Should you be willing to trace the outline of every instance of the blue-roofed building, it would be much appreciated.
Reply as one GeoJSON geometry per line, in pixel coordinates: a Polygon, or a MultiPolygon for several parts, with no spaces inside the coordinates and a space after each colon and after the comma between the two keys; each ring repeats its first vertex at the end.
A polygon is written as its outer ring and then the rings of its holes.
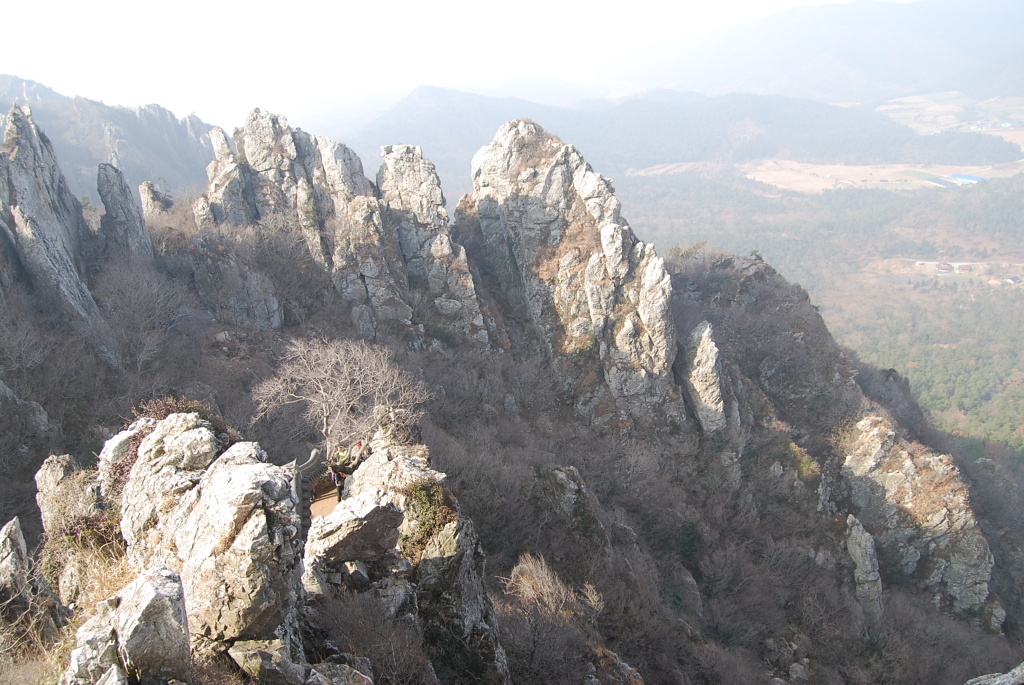
{"type": "Polygon", "coordinates": [[[990,180],[988,178],[970,175],[960,174],[953,174],[949,177],[956,181],[961,185],[972,185],[976,183],[990,180]]]}

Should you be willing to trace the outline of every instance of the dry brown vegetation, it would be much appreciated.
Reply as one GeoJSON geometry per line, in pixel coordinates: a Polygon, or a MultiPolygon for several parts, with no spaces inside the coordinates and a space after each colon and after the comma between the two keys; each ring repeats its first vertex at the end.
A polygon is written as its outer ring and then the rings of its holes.
{"type": "MultiPolygon", "coordinates": [[[[148,289],[145,270],[96,276],[102,308],[111,321],[133,321],[116,304],[120,291],[138,295],[131,305],[146,324],[125,333],[126,374],[106,368],[57,321],[37,315],[42,305],[32,294],[5,294],[5,335],[0,336],[0,375],[21,398],[39,401],[62,430],[44,443],[11,414],[8,453],[30,443],[26,456],[7,460],[5,475],[22,477],[21,490],[6,484],[30,508],[30,475],[51,449],[71,451],[85,462],[99,449],[102,430],[119,428],[141,400],[173,394],[214,400],[217,411],[261,441],[278,463],[308,453],[309,443],[364,437],[390,415],[408,428],[417,418],[435,468],[446,472],[462,513],[472,518],[488,555],[488,589],[499,610],[511,667],[519,682],[578,682],[591,667],[607,668],[613,651],[652,683],[752,683],[790,666],[775,648],[783,641],[797,645],[792,659],[807,658],[813,683],[960,683],[970,675],[1004,669],[1019,658],[1018,635],[1011,625],[1011,639],[985,635],[939,614],[911,586],[889,588],[884,635],[875,645],[863,639],[854,608],[851,566],[843,550],[844,522],[817,511],[817,486],[865,397],[847,380],[856,368],[862,386],[925,443],[933,435],[903,385],[839,352],[806,295],[759,264],[697,250],[668,261],[680,297],[672,304],[679,329],[687,332],[704,319],[713,322],[722,353],[749,379],[755,416],[745,418],[746,446],[740,459],[723,459],[724,444],[692,435],[653,436],[600,430],[581,421],[552,369],[538,358],[464,351],[413,352],[345,341],[352,329],[303,245],[266,226],[219,234],[199,231],[183,213],[178,226],[153,231],[160,256],[153,281],[172,290],[148,289]],[[202,239],[206,250],[231,250],[271,272],[289,310],[284,331],[253,332],[174,313],[196,309],[188,274],[202,239]],[[552,502],[551,471],[575,466],[589,491],[567,515],[552,502]],[[302,255],[294,272],[273,265],[279,240],[302,255]],[[294,399],[297,412],[281,412],[277,423],[250,419],[294,399]]],[[[371,658],[380,683],[430,682],[422,634],[402,615],[390,615],[368,595],[351,595],[316,608],[320,630],[332,636],[340,651],[371,658]]],[[[104,585],[87,589],[80,606],[121,589],[130,570],[107,543],[96,545],[69,532],[67,550],[103,572],[104,585]]],[[[1019,523],[1019,490],[1011,478],[996,484],[978,464],[972,470],[979,509],[993,520],[1019,523]]],[[[23,660],[3,677],[45,681],[65,660],[71,637],[44,655],[23,660]]],[[[221,663],[197,664],[196,683],[235,683],[237,675],[221,663]]],[[[1020,577],[1008,575],[994,581],[1016,617],[1021,615],[1020,577]]],[[[1009,541],[993,549],[998,558],[1014,564],[1018,554],[1009,541]]],[[[49,565],[65,564],[47,539],[49,565]]]]}

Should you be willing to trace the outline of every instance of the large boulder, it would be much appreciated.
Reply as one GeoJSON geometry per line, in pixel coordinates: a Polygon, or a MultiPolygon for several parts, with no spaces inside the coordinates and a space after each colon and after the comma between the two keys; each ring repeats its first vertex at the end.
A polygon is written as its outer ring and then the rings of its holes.
{"type": "Polygon", "coordinates": [[[44,530],[52,535],[58,533],[62,525],[70,523],[75,519],[85,519],[93,517],[101,513],[103,508],[99,485],[90,479],[90,474],[83,472],[80,466],[72,456],[66,455],[52,455],[45,460],[35,475],[35,480],[37,489],[36,500],[39,507],[44,530]]]}
{"type": "Polygon", "coordinates": [[[91,685],[109,678],[116,682],[127,674],[144,683],[178,680],[187,682],[191,667],[190,644],[183,590],[179,576],[166,568],[155,568],[143,572],[116,595],[100,603],[97,613],[79,629],[69,665],[60,679],[61,685],[91,685]]]}
{"type": "Polygon", "coordinates": [[[195,414],[174,414],[159,422],[141,443],[121,499],[122,529],[129,558],[139,566],[165,565],[180,574],[185,593],[189,627],[194,637],[215,641],[270,638],[292,619],[297,600],[299,561],[299,516],[288,472],[267,462],[266,454],[254,443],[238,442],[226,450],[211,425],[195,414]]]}
{"type": "Polygon", "coordinates": [[[339,583],[376,595],[394,616],[412,612],[423,631],[435,669],[440,676],[452,661],[475,665],[475,677],[508,683],[509,675],[505,652],[498,641],[495,613],[484,587],[484,554],[471,521],[459,515],[457,503],[444,488],[445,475],[429,468],[425,446],[406,447],[374,442],[374,452],[346,482],[347,497],[329,515],[314,520],[306,547],[307,588],[317,594],[330,594],[339,583]]]}
{"type": "Polygon", "coordinates": [[[267,640],[241,641],[235,643],[229,648],[228,653],[238,666],[256,682],[262,685],[305,685],[310,667],[294,663],[286,645],[279,639],[267,640]]]}

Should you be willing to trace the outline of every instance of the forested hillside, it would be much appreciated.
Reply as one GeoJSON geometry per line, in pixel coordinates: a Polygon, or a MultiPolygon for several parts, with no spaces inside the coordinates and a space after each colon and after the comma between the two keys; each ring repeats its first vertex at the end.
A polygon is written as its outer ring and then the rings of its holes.
{"type": "Polygon", "coordinates": [[[873,364],[896,369],[910,380],[912,389],[942,428],[979,441],[990,440],[1020,450],[1024,445],[1018,422],[1023,408],[1020,381],[1024,335],[1020,327],[1024,290],[1005,281],[1024,272],[1024,178],[1018,176],[960,188],[939,188],[907,192],[845,189],[814,195],[787,192],[728,174],[705,176],[692,174],[621,179],[615,184],[641,235],[665,247],[676,244],[683,250],[696,243],[745,254],[755,251],[791,278],[805,285],[839,341],[873,364]],[[941,261],[974,263],[970,273],[937,276],[935,264],[941,261]],[[896,269],[884,260],[908,260],[912,270],[896,269]]]}

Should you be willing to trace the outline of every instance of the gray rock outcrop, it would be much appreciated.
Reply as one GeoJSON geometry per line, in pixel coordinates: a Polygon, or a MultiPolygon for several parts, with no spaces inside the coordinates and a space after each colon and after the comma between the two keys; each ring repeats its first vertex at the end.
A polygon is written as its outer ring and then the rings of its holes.
{"type": "Polygon", "coordinates": [[[238,641],[229,648],[228,653],[238,666],[257,683],[269,685],[305,685],[310,668],[294,662],[286,644],[279,639],[268,640],[238,641]]]}
{"type": "Polygon", "coordinates": [[[105,212],[101,219],[100,232],[105,242],[105,249],[108,256],[115,256],[124,259],[152,262],[153,257],[153,249],[149,234],[144,222],[142,211],[136,203],[133,194],[120,170],[111,164],[99,164],[98,172],[97,187],[105,212]]]}
{"type": "Polygon", "coordinates": [[[61,303],[110,361],[115,361],[114,347],[99,315],[95,301],[80,275],[80,266],[85,245],[91,234],[82,214],[81,206],[68,187],[49,139],[34,123],[29,112],[13,106],[9,114],[0,155],[0,232],[12,248],[35,288],[53,296],[61,303]]]}
{"type": "Polygon", "coordinates": [[[893,426],[880,417],[870,417],[858,422],[856,438],[846,455],[841,475],[849,488],[853,512],[877,544],[880,566],[885,570],[915,580],[920,587],[934,593],[936,603],[949,607],[955,613],[978,612],[985,628],[998,631],[1005,617],[1005,611],[989,588],[994,559],[970,505],[968,488],[951,457],[924,450],[910,451],[907,445],[897,438],[893,426]]]}
{"type": "MultiPolygon", "coordinates": [[[[192,208],[200,226],[224,223],[242,225],[272,222],[279,228],[300,234],[314,261],[329,274],[335,288],[351,306],[353,323],[361,337],[375,338],[384,324],[390,330],[405,331],[428,344],[470,344],[487,349],[489,340],[464,249],[448,234],[444,199],[434,167],[415,146],[384,147],[384,164],[378,177],[379,192],[364,174],[361,161],[349,148],[332,140],[289,128],[286,118],[253,109],[243,126],[234,133],[236,153],[224,132],[216,129],[211,133],[216,159],[209,167],[210,187],[192,208]]],[[[215,260],[206,264],[207,271],[220,268],[215,260]]],[[[233,321],[246,327],[251,325],[237,316],[233,321]]]]}
{"type": "Polygon", "coordinates": [[[45,460],[35,476],[37,490],[36,501],[40,511],[44,530],[52,535],[60,531],[61,525],[75,518],[89,518],[100,512],[103,507],[99,483],[83,481],[81,468],[74,458],[66,455],[52,455],[45,460]]]}
{"type": "Polygon", "coordinates": [[[26,639],[54,640],[58,634],[58,628],[64,621],[63,609],[56,600],[47,584],[39,574],[27,547],[19,518],[15,517],[0,529],[0,648],[5,657],[21,647],[20,643],[26,639]]]}
{"type": "Polygon", "coordinates": [[[479,269],[490,295],[499,303],[500,314],[514,344],[522,350],[544,349],[583,411],[601,423],[658,419],[662,425],[678,425],[686,420],[679,389],[673,382],[672,367],[676,354],[676,331],[670,315],[671,283],[662,261],[650,246],[638,240],[619,213],[620,206],[607,179],[594,172],[575,148],[565,144],[532,122],[520,120],[502,126],[491,143],[480,150],[473,159],[474,194],[459,205],[460,240],[479,245],[479,269]]]}
{"type": "Polygon", "coordinates": [[[144,219],[151,221],[164,214],[174,206],[174,202],[170,196],[158,190],[152,181],[146,181],[139,186],[139,192],[141,203],[141,208],[144,219]]]}
{"type": "Polygon", "coordinates": [[[459,340],[475,343],[488,350],[489,340],[465,249],[453,241],[448,231],[448,214],[444,207],[445,201],[434,165],[423,157],[421,148],[407,145],[382,147],[383,164],[376,177],[384,209],[385,226],[397,233],[409,284],[410,297],[418,318],[425,318],[432,328],[429,332],[436,338],[438,329],[449,331],[459,340]]]}
{"type": "Polygon", "coordinates": [[[855,517],[851,514],[847,518],[846,548],[855,564],[854,574],[855,592],[859,604],[864,614],[866,630],[870,639],[878,638],[883,610],[882,597],[882,586],[874,540],[855,517]]]}
{"type": "Polygon", "coordinates": [[[196,244],[200,256],[193,265],[193,282],[200,299],[219,321],[256,330],[272,330],[282,327],[284,320],[284,309],[280,302],[272,279],[262,272],[243,265],[232,252],[225,253],[208,245],[200,239],[196,244]]]}
{"type": "Polygon", "coordinates": [[[185,593],[189,627],[194,637],[215,642],[276,637],[275,632],[287,628],[297,602],[299,558],[299,517],[286,470],[268,463],[264,452],[254,443],[236,443],[225,451],[210,426],[196,414],[174,414],[160,422],[142,441],[121,499],[121,526],[129,559],[142,568],[161,564],[179,573],[185,593]]]}
{"type": "Polygon", "coordinates": [[[458,515],[455,502],[442,503],[444,475],[428,467],[425,447],[402,447],[375,442],[373,455],[347,480],[347,497],[327,516],[314,518],[306,548],[305,565],[307,571],[306,588],[314,594],[330,594],[335,583],[346,583],[354,566],[349,562],[360,561],[387,572],[374,571],[358,586],[384,600],[394,615],[414,614],[426,634],[444,637],[444,644],[435,644],[433,649],[469,663],[482,663],[484,671],[478,675],[508,683],[509,675],[504,650],[498,642],[495,613],[484,587],[483,553],[471,521],[458,515]],[[427,488],[431,493],[423,500],[417,500],[416,489],[427,488]],[[448,507],[449,517],[437,516],[436,507],[448,507]]]}
{"type": "Polygon", "coordinates": [[[708,435],[725,429],[727,424],[726,405],[723,395],[721,365],[719,361],[719,351],[713,339],[711,325],[705,321],[695,328],[687,342],[686,353],[688,373],[685,379],[688,396],[703,430],[708,435]]]}
{"type": "Polygon", "coordinates": [[[20,429],[17,433],[10,431],[7,437],[10,441],[8,446],[12,453],[0,454],[0,463],[7,464],[17,469],[28,460],[27,455],[33,452],[33,448],[47,443],[55,434],[57,429],[41,405],[36,402],[22,400],[0,379],[0,411],[10,419],[10,425],[16,425],[20,429]]]}
{"type": "Polygon", "coordinates": [[[191,654],[183,590],[179,577],[167,568],[155,568],[144,572],[113,597],[101,603],[99,611],[80,628],[76,636],[77,645],[71,656],[70,663],[60,679],[60,685],[91,685],[111,679],[115,682],[128,676],[143,682],[188,681],[191,670],[191,654]]]}
{"type": "Polygon", "coordinates": [[[290,129],[285,118],[253,109],[242,128],[235,131],[237,153],[233,151],[227,137],[218,128],[211,132],[216,159],[209,167],[210,187],[194,206],[197,223],[255,224],[272,218],[289,223],[288,229],[300,232],[314,260],[329,272],[337,290],[353,304],[353,318],[363,337],[374,337],[381,319],[411,325],[412,310],[401,295],[405,278],[396,234],[384,230],[380,205],[356,155],[344,145],[325,138],[290,129]]]}
{"type": "MultiPolygon", "coordinates": [[[[255,224],[261,221],[277,222],[302,236],[313,260],[329,273],[337,291],[349,302],[356,331],[364,337],[375,338],[382,323],[397,324],[398,329],[415,330],[419,339],[469,341],[487,347],[487,335],[463,248],[453,243],[446,230],[447,216],[436,172],[416,148],[405,146],[384,149],[385,163],[381,171],[382,198],[364,174],[361,162],[352,151],[337,142],[290,128],[284,118],[254,109],[243,127],[235,131],[236,153],[224,133],[215,129],[212,136],[217,159],[209,166],[210,187],[193,208],[200,225],[220,223],[255,224]]],[[[206,270],[218,269],[217,261],[207,263],[206,270]]],[[[236,316],[232,321],[247,327],[251,325],[236,316]]]]}

